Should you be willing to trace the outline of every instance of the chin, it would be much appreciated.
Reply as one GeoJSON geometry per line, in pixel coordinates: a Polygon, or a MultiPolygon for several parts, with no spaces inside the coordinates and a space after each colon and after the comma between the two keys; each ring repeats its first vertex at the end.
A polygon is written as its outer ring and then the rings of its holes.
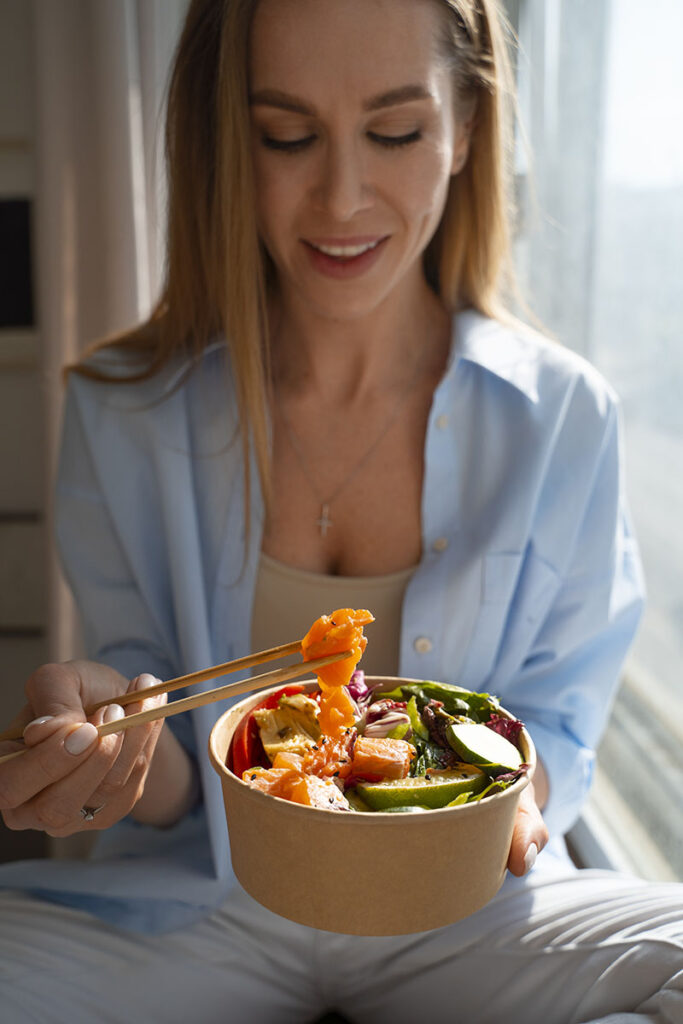
{"type": "Polygon", "coordinates": [[[334,302],[323,304],[319,302],[310,302],[309,307],[313,313],[321,319],[328,320],[335,323],[353,323],[371,315],[382,305],[381,301],[372,302],[354,301],[352,297],[349,301],[334,302]]]}
{"type": "Polygon", "coordinates": [[[383,287],[378,282],[373,288],[366,282],[357,281],[330,285],[325,282],[322,287],[315,284],[300,290],[299,295],[302,304],[316,316],[339,323],[357,321],[373,314],[389,302],[401,295],[401,285],[383,283],[383,287]]]}

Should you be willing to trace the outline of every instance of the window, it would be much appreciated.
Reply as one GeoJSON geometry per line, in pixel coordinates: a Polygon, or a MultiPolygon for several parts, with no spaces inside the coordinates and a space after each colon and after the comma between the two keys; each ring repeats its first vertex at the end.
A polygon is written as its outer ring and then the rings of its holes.
{"type": "Polygon", "coordinates": [[[521,115],[533,156],[531,166],[522,143],[517,147],[522,213],[517,253],[520,274],[533,309],[557,337],[589,358],[613,384],[622,400],[628,494],[648,584],[648,606],[599,755],[595,786],[583,825],[583,837],[600,834],[607,861],[652,878],[683,878],[683,817],[680,812],[683,789],[683,691],[681,685],[683,647],[683,445],[683,141],[680,123],[683,71],[677,50],[683,30],[683,8],[677,0],[651,0],[647,7],[624,0],[599,0],[590,4],[567,0],[520,0],[509,8],[520,35],[519,84],[521,115]]]}

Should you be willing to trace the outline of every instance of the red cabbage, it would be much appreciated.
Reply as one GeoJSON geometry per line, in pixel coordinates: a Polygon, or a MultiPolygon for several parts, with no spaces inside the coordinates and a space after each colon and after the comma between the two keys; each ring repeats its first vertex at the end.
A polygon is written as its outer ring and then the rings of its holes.
{"type": "Polygon", "coordinates": [[[496,714],[492,714],[490,718],[484,724],[516,746],[518,746],[519,737],[524,723],[517,719],[512,719],[496,714]]]}
{"type": "Polygon", "coordinates": [[[356,702],[360,701],[369,694],[369,689],[365,681],[364,671],[356,669],[353,673],[347,687],[351,696],[356,702]]]}

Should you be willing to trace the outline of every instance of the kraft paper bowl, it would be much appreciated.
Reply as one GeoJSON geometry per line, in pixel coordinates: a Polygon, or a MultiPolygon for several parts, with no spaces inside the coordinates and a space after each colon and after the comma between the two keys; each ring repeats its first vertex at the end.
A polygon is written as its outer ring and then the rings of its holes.
{"type": "MultiPolygon", "coordinates": [[[[532,766],[528,774],[504,791],[476,803],[415,814],[343,812],[306,807],[258,791],[236,777],[225,764],[237,722],[275,688],[257,692],[234,705],[214,724],[208,749],[212,763],[221,778],[233,868],[241,885],[258,902],[281,916],[310,927],[348,934],[382,936],[419,932],[448,925],[477,911],[495,895],[503,881],[519,798],[535,768],[535,749],[526,729],[521,734],[520,747],[524,760],[532,766]]],[[[386,677],[387,691],[404,682],[420,682],[386,677]]],[[[316,681],[306,681],[306,689],[315,689],[316,681]]]]}

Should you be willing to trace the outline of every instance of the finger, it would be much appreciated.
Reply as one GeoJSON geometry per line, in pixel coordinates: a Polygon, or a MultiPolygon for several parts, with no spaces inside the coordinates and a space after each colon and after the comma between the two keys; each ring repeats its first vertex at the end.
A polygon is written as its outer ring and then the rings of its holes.
{"type": "MultiPolygon", "coordinates": [[[[123,734],[123,744],[115,763],[95,795],[97,799],[96,806],[104,800],[110,799],[127,784],[128,780],[138,761],[150,743],[153,752],[163,721],[144,724],[127,730],[123,734]]],[[[160,694],[142,701],[132,703],[126,706],[126,715],[134,714],[139,711],[161,706],[166,703],[167,694],[160,694]]],[[[145,673],[133,680],[129,687],[129,691],[142,690],[157,684],[159,680],[149,674],[145,673]]]]}
{"type": "Polygon", "coordinates": [[[74,816],[62,829],[51,829],[48,834],[58,837],[67,836],[81,831],[102,830],[129,814],[144,791],[145,781],[159,734],[164,724],[163,720],[135,728],[137,732],[147,731],[148,736],[122,786],[112,785],[111,780],[114,774],[114,768],[109,772],[89,798],[85,799],[74,816]],[[86,807],[98,811],[89,822],[84,816],[82,809],[86,807]]]}
{"type": "Polygon", "coordinates": [[[59,721],[55,726],[53,716],[49,715],[33,719],[33,711],[28,705],[24,712],[16,717],[7,731],[23,733],[22,739],[0,741],[0,757],[14,752],[23,751],[26,746],[31,746],[47,737],[59,727],[59,721]]]}
{"type": "MultiPolygon", "coordinates": [[[[99,738],[93,724],[87,723],[79,728],[86,734],[91,729],[97,740],[86,750],[85,755],[76,755],[75,765],[69,773],[41,788],[36,795],[5,811],[3,815],[9,827],[15,829],[35,828],[46,832],[51,835],[66,835],[83,828],[83,819],[80,813],[82,806],[90,804],[91,793],[95,792],[110,769],[121,747],[122,739],[120,734],[99,738]]],[[[24,758],[40,753],[53,746],[53,737],[26,754],[24,758]]]]}
{"type": "Polygon", "coordinates": [[[533,785],[531,782],[522,794],[514,826],[512,839],[508,861],[508,868],[514,875],[521,876],[529,872],[534,865],[538,853],[546,844],[548,840],[548,833],[544,820],[535,800],[533,785]]]}
{"type": "Polygon", "coordinates": [[[96,727],[89,723],[75,723],[66,716],[55,716],[54,718],[26,730],[26,748],[22,757],[11,760],[0,767],[0,811],[13,810],[30,800],[43,790],[72,773],[77,766],[89,758],[95,749],[98,738],[96,727]],[[31,746],[38,730],[39,737],[43,733],[43,738],[31,746]]]}
{"type": "MultiPolygon", "coordinates": [[[[102,780],[91,800],[92,805],[96,807],[105,802],[112,802],[129,782],[133,771],[143,767],[145,775],[164,723],[160,721],[137,726],[124,732],[122,748],[110,772],[102,780]]],[[[166,703],[167,696],[163,693],[126,705],[126,715],[133,715],[140,711],[160,707],[166,703]]],[[[156,685],[160,680],[146,673],[131,682],[129,691],[156,685]]]]}
{"type": "Polygon", "coordinates": [[[148,738],[135,763],[134,772],[142,771],[144,777],[149,770],[159,737],[166,722],[162,720],[157,722],[151,723],[152,727],[148,738]]]}
{"type": "Polygon", "coordinates": [[[59,730],[70,724],[71,720],[69,716],[63,715],[59,716],[47,715],[42,715],[33,719],[25,725],[23,732],[23,741],[26,746],[32,747],[42,742],[59,730]]]}

